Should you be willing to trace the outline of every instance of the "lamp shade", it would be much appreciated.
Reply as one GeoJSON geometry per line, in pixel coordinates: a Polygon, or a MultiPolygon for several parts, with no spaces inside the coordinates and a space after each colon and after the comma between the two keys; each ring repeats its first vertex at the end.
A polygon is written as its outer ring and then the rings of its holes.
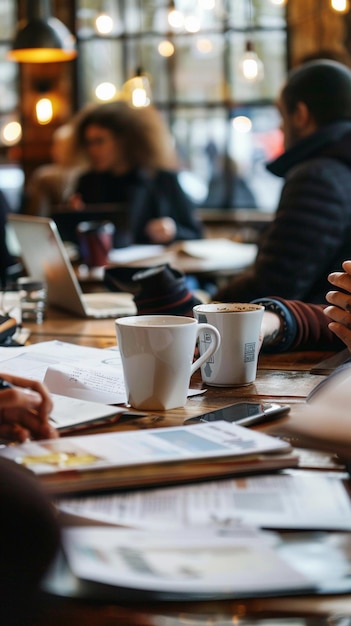
{"type": "Polygon", "coordinates": [[[50,16],[47,0],[36,1],[28,0],[28,19],[19,25],[17,33],[13,42],[12,47],[7,54],[8,59],[23,63],[26,62],[35,63],[58,62],[71,60],[76,57],[77,53],[75,46],[75,39],[66,26],[59,20],[50,16]]]}

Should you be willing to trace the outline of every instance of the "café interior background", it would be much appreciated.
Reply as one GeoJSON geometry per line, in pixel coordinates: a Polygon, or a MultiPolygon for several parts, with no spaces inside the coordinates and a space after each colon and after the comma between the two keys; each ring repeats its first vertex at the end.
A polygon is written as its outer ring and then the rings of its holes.
{"type": "Polygon", "coordinates": [[[183,182],[199,205],[205,197],[213,169],[234,162],[238,172],[248,183],[254,194],[259,210],[274,211],[279,194],[281,182],[265,171],[264,163],[283,150],[279,115],[275,105],[275,99],[289,69],[311,55],[330,56],[349,64],[351,45],[351,14],[348,0],[162,0],[52,0],[48,10],[67,26],[76,39],[78,53],[75,60],[58,63],[17,63],[7,59],[20,20],[27,17],[29,4],[46,0],[0,0],[0,187],[7,193],[12,209],[17,211],[20,191],[33,170],[51,159],[51,140],[54,130],[69,120],[74,113],[89,102],[101,102],[115,99],[131,91],[130,79],[139,74],[149,80],[141,104],[153,103],[163,114],[172,131],[185,174],[183,182]],[[49,100],[49,114],[41,120],[37,105],[41,99],[49,100]],[[256,62],[243,68],[244,53],[256,62]]]}

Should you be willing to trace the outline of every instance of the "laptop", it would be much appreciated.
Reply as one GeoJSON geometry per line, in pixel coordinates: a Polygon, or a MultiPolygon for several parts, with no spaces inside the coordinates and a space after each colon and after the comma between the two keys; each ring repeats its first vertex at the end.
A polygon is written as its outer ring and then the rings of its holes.
{"type": "Polygon", "coordinates": [[[28,216],[15,214],[8,214],[8,221],[9,239],[14,236],[17,241],[21,258],[28,274],[38,279],[45,280],[47,285],[47,301],[50,306],[66,310],[80,317],[99,318],[113,318],[136,314],[136,307],[131,293],[112,293],[104,292],[83,294],[64,245],[54,221],[49,218],[28,216]]]}

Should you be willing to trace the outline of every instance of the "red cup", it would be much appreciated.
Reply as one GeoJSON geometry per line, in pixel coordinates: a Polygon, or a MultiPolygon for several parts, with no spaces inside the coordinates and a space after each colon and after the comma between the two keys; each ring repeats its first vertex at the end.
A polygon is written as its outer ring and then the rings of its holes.
{"type": "Polygon", "coordinates": [[[109,222],[86,221],[78,224],[77,231],[78,239],[82,261],[90,268],[101,267],[108,263],[108,255],[113,246],[115,227],[113,223],[109,222]]]}

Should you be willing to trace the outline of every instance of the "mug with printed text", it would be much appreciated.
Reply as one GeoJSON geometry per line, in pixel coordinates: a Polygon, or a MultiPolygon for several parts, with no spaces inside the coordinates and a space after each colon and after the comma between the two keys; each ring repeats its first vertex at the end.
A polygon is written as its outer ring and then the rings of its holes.
{"type": "MultiPolygon", "coordinates": [[[[198,305],[193,308],[194,315],[199,323],[209,323],[218,329],[221,337],[221,345],[219,350],[211,356],[201,368],[202,379],[207,385],[222,386],[239,386],[253,383],[256,377],[258,356],[260,345],[260,331],[264,310],[264,306],[248,303],[214,303],[198,305]]],[[[205,354],[208,347],[211,343],[211,337],[203,330],[200,334],[199,350],[201,355],[205,354]]]]}

